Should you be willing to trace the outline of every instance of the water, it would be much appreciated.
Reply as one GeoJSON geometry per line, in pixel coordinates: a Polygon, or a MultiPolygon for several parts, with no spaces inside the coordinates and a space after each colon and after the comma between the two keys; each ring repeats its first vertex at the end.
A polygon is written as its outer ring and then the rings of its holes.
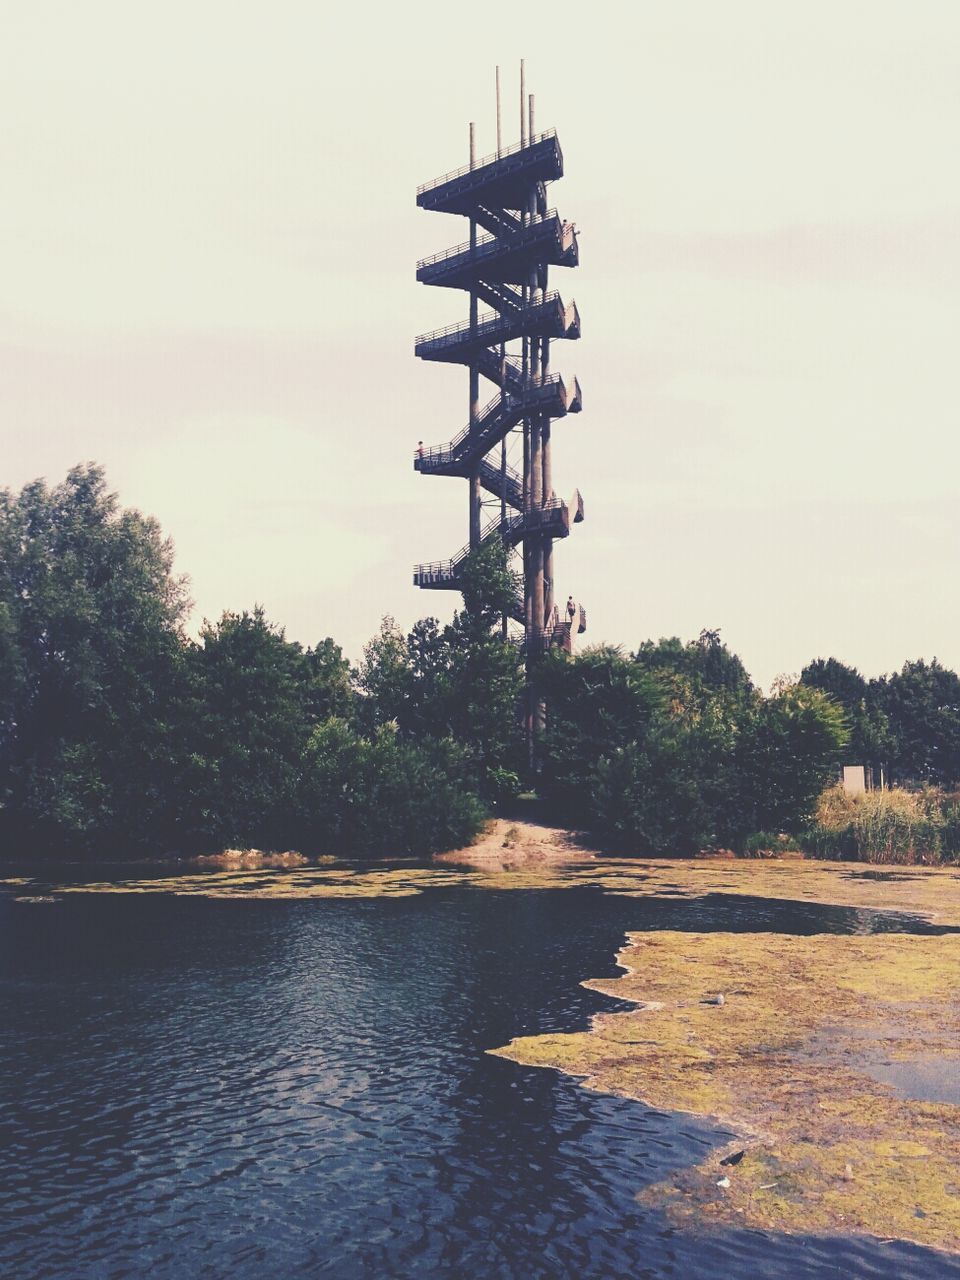
{"type": "Polygon", "coordinates": [[[517,1035],[584,1027],[591,1012],[619,1006],[579,986],[581,979],[617,973],[613,958],[625,929],[774,929],[794,933],[904,927],[905,922],[847,909],[719,897],[687,902],[618,898],[587,890],[490,892],[463,888],[398,899],[280,902],[148,897],[75,896],[52,905],[0,903],[0,1276],[92,1280],[310,1276],[381,1280],[386,1277],[557,1278],[728,1277],[960,1277],[960,1261],[907,1245],[779,1237],[743,1230],[692,1241],[634,1202],[637,1190],[692,1162],[729,1136],[708,1125],[586,1091],[558,1073],[523,1068],[483,1053],[517,1035]]]}

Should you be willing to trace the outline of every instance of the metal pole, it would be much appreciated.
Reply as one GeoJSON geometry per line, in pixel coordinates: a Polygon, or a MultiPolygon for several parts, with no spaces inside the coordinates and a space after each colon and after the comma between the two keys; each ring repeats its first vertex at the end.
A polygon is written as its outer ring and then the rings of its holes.
{"type": "Polygon", "coordinates": [[[496,125],[497,155],[499,159],[502,148],[501,117],[501,95],[500,70],[499,65],[496,68],[496,125]]]}
{"type": "MultiPolygon", "coordinates": [[[[544,627],[544,553],[543,540],[538,533],[531,541],[531,579],[532,610],[538,632],[544,627]]],[[[541,438],[541,419],[534,416],[530,424],[531,509],[540,510],[544,503],[541,438]]],[[[534,336],[530,341],[530,383],[535,386],[540,380],[540,339],[534,336]]],[[[530,144],[534,141],[535,109],[535,96],[530,94],[527,100],[527,134],[530,144]]],[[[539,274],[538,266],[531,268],[529,290],[531,303],[536,302],[538,296],[539,274]]],[[[537,213],[537,195],[535,190],[529,194],[528,221],[537,213]]]]}
{"type": "MultiPolygon", "coordinates": [[[[479,466],[473,469],[468,479],[469,499],[469,540],[471,548],[477,548],[480,543],[481,521],[480,517],[481,509],[479,466]]],[[[476,425],[479,411],[479,366],[474,361],[469,368],[469,420],[471,429],[476,425]]],[[[471,289],[469,322],[471,330],[471,336],[475,338],[478,322],[478,298],[475,289],[471,289]]],[[[469,126],[469,163],[472,170],[476,164],[476,150],[475,125],[472,121],[469,126]]],[[[477,242],[477,224],[475,218],[470,218],[470,238],[471,252],[475,254],[477,242]]]]}
{"type": "Polygon", "coordinates": [[[525,76],[525,62],[521,58],[520,69],[520,115],[521,137],[521,146],[526,146],[527,141],[526,130],[526,110],[527,106],[526,101],[525,76]]]}

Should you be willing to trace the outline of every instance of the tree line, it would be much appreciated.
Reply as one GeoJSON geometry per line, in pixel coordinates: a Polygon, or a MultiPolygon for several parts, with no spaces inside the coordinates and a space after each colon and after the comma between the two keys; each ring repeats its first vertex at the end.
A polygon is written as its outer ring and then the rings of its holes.
{"type": "Polygon", "coordinates": [[[196,640],[186,634],[187,587],[173,572],[173,549],[154,520],[121,508],[99,467],[85,464],[53,488],[40,481],[0,495],[0,851],[6,854],[185,855],[235,844],[365,856],[425,853],[470,842],[494,805],[533,785],[557,817],[609,836],[637,853],[686,853],[705,844],[742,845],[752,834],[804,824],[841,759],[884,764],[889,776],[949,786],[960,778],[960,680],[937,663],[908,663],[900,674],[872,682],[832,659],[815,663],[765,697],[714,631],[694,641],[645,642],[633,653],[597,646],[575,657],[545,654],[532,676],[547,711],[537,775],[527,776],[518,711],[526,679],[520,650],[500,636],[499,619],[517,587],[502,545],[493,541],[471,557],[465,570],[463,607],[446,627],[427,617],[406,632],[389,617],[352,667],[331,638],[306,648],[291,640],[257,608],[205,622],[196,640]]]}

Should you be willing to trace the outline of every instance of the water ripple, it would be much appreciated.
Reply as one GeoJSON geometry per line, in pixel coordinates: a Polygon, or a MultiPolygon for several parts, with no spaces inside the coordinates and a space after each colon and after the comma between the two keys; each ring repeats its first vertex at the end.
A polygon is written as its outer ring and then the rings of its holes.
{"type": "Polygon", "coordinates": [[[626,928],[751,928],[863,930],[881,923],[860,911],[718,898],[697,903],[619,899],[585,891],[478,894],[451,889],[404,899],[235,905],[175,898],[73,898],[48,911],[0,901],[0,1274],[21,1279],[111,1280],[315,1276],[351,1280],[443,1276],[529,1280],[744,1276],[816,1280],[830,1276],[960,1278],[960,1262],[909,1246],[854,1240],[787,1239],[754,1232],[722,1233],[697,1241],[677,1234],[634,1198],[637,1190],[696,1160],[725,1136],[709,1126],[582,1090],[570,1079],[488,1057],[483,1050],[518,1035],[582,1027],[591,1012],[614,1004],[578,985],[583,978],[616,973],[613,955],[626,928]]]}

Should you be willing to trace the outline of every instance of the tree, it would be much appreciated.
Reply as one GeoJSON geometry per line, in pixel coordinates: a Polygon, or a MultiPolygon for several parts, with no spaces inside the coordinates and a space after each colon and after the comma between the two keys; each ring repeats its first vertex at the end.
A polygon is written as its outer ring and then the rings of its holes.
{"type": "Polygon", "coordinates": [[[684,644],[678,637],[664,638],[657,642],[645,641],[634,655],[634,660],[643,668],[678,680],[677,688],[685,688],[690,695],[700,698],[709,693],[725,693],[746,698],[753,692],[753,685],[740,658],[731,652],[721,640],[719,630],[703,629],[697,640],[684,644]]]}
{"type": "Polygon", "coordinates": [[[786,686],[758,704],[755,714],[741,738],[737,752],[737,766],[740,777],[740,803],[744,819],[743,835],[752,830],[758,831],[798,830],[810,820],[815,803],[834,770],[834,762],[847,740],[847,728],[842,708],[836,701],[819,690],[798,683],[786,686]]]}
{"type": "Polygon", "coordinates": [[[172,574],[173,547],[153,521],[132,510],[120,511],[116,496],[108,492],[102,470],[92,464],[73,468],[64,482],[50,490],[41,480],[28,485],[18,494],[0,493],[0,792],[8,834],[57,847],[65,844],[155,840],[167,806],[178,699],[182,689],[182,621],[187,605],[184,580],[172,574]]]}
{"type": "Polygon", "coordinates": [[[394,721],[403,740],[421,742],[449,738],[464,747],[472,767],[473,785],[485,792],[495,790],[502,771],[518,768],[522,757],[518,711],[523,684],[523,670],[519,650],[496,633],[502,613],[517,592],[516,576],[509,569],[505,544],[495,537],[467,556],[459,577],[465,605],[442,631],[435,619],[422,619],[406,637],[392,618],[384,618],[379,634],[366,647],[357,678],[361,723],[367,733],[394,721]]]}
{"type": "Polygon", "coordinates": [[[331,718],[314,729],[303,754],[301,782],[297,798],[298,844],[307,851],[321,853],[374,855],[423,854],[468,843],[480,828],[485,813],[470,785],[465,753],[448,739],[421,743],[404,742],[393,724],[380,727],[367,739],[342,720],[331,718]]]}
{"type": "Polygon", "coordinates": [[[893,746],[890,762],[891,771],[899,780],[952,786],[960,782],[960,676],[944,667],[934,658],[930,663],[923,660],[907,661],[901,670],[878,685],[878,699],[889,722],[893,746]]]}
{"type": "Polygon", "coordinates": [[[308,715],[313,725],[332,717],[350,718],[356,713],[355,694],[351,681],[350,663],[343,658],[341,647],[329,637],[305,651],[306,693],[308,715]]]}
{"type": "Polygon", "coordinates": [[[478,640],[489,639],[493,630],[500,625],[502,617],[509,613],[521,590],[522,577],[510,568],[509,549],[501,537],[492,537],[468,554],[460,570],[458,581],[463,597],[463,611],[459,614],[462,634],[478,640]]]}
{"type": "Polygon", "coordinates": [[[362,725],[370,731],[393,720],[402,727],[405,723],[414,691],[414,680],[406,638],[392,616],[387,615],[382,620],[379,632],[364,647],[362,661],[356,675],[356,684],[359,697],[358,712],[362,725]]]}
{"type": "Polygon", "coordinates": [[[883,682],[868,682],[857,669],[832,658],[818,659],[803,668],[799,682],[805,686],[818,689],[830,696],[843,708],[849,732],[849,739],[842,759],[839,751],[834,763],[837,768],[847,761],[878,768],[889,762],[894,748],[888,719],[881,705],[883,682]]]}
{"type": "Polygon", "coordinates": [[[655,678],[613,646],[589,647],[574,659],[554,650],[545,656],[538,670],[538,684],[547,702],[547,725],[542,744],[542,773],[540,787],[558,813],[575,822],[619,829],[618,821],[609,816],[616,808],[608,787],[604,809],[599,806],[596,791],[598,766],[629,747],[634,764],[649,760],[643,750],[666,711],[665,691],[655,678]]]}
{"type": "Polygon", "coordinates": [[[216,624],[204,623],[199,644],[190,651],[195,709],[188,739],[196,769],[191,806],[184,804],[190,839],[275,846],[287,843],[291,833],[288,816],[298,784],[300,761],[312,729],[311,701],[318,697],[317,660],[268,622],[260,606],[251,612],[225,613],[216,624]]]}

